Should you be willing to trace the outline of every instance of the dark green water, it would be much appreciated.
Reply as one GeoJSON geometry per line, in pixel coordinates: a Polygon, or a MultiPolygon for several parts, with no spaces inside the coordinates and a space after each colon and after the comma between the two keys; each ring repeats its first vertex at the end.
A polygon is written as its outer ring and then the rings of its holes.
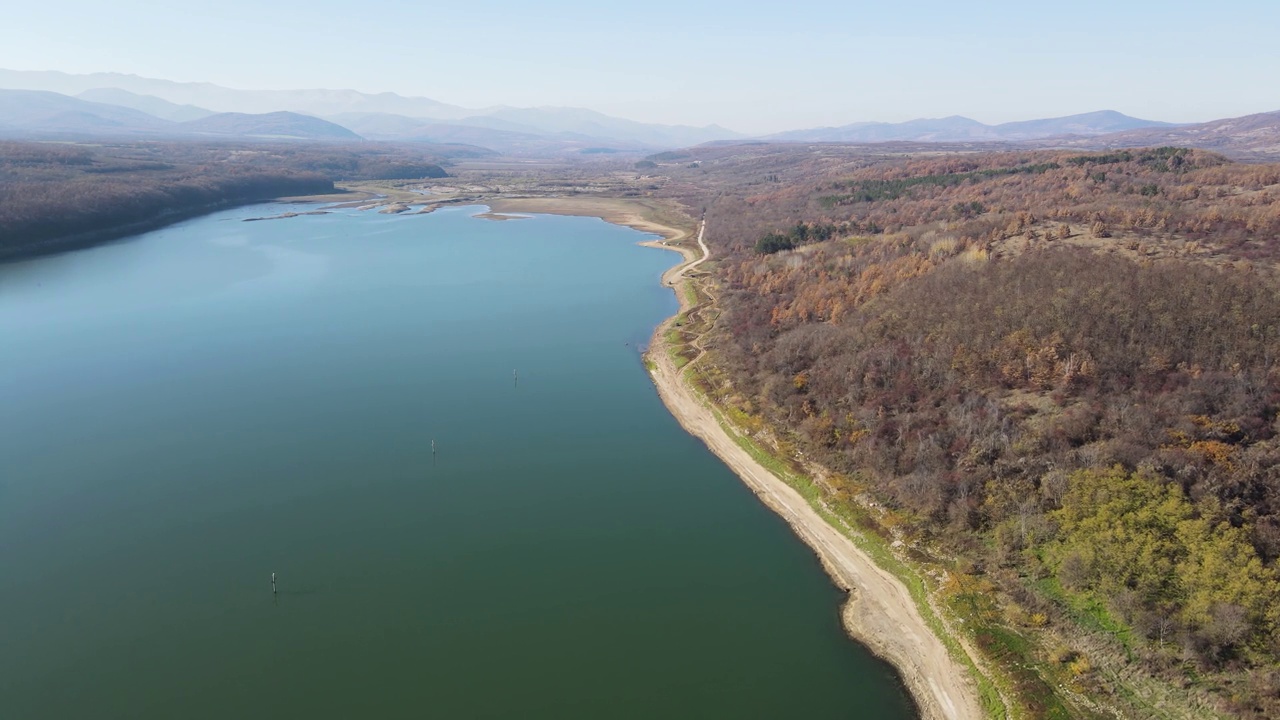
{"type": "Polygon", "coordinates": [[[806,547],[663,409],[636,349],[677,304],[657,278],[678,256],[633,245],[642,235],[592,219],[546,217],[500,223],[474,219],[467,208],[416,217],[350,212],[253,223],[239,221],[288,209],[273,205],[225,212],[104,247],[0,267],[0,718],[908,718],[914,714],[890,670],[844,637],[838,622],[838,594],[806,547]]]}

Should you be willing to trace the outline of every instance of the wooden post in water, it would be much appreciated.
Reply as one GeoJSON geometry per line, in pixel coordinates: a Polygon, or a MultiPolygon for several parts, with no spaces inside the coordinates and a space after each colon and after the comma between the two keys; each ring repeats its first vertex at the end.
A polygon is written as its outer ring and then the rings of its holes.
{"type": "Polygon", "coordinates": [[[276,577],[276,573],[273,572],[271,576],[271,581],[273,596],[277,593],[276,577]]]}
{"type": "Polygon", "coordinates": [[[518,386],[518,371],[513,369],[513,386],[518,386]]]}

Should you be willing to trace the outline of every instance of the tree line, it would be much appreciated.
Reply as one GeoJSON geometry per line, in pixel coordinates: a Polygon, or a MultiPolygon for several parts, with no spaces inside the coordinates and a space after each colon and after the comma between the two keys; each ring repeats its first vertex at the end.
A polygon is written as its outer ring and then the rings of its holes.
{"type": "Polygon", "coordinates": [[[333,192],[335,180],[434,178],[448,175],[436,160],[413,149],[396,146],[335,146],[326,144],[200,143],[159,142],[93,146],[24,142],[0,142],[0,257],[59,247],[69,242],[80,244],[98,241],[172,218],[232,205],[269,200],[278,197],[333,192]]]}

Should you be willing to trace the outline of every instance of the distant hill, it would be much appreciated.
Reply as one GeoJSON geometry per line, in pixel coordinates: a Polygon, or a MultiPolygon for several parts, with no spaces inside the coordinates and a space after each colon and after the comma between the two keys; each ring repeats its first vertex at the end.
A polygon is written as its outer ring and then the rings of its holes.
{"type": "Polygon", "coordinates": [[[131,137],[146,136],[169,137],[220,135],[231,137],[320,140],[331,141],[358,141],[364,139],[350,130],[325,120],[290,112],[278,112],[262,114],[221,113],[183,122],[173,122],[133,108],[72,97],[52,92],[24,90],[0,90],[0,134],[21,137],[131,137]]]}
{"type": "Polygon", "coordinates": [[[1103,135],[1083,140],[1077,140],[1058,144],[1069,147],[1114,148],[1169,145],[1214,150],[1234,157],[1254,159],[1274,159],[1280,157],[1280,111],[1276,111],[1191,125],[1130,130],[1103,135]]]}
{"type": "Polygon", "coordinates": [[[204,118],[216,113],[193,105],[179,105],[154,96],[142,95],[117,88],[95,88],[77,94],[76,97],[87,101],[110,104],[135,109],[165,120],[182,122],[204,118]]]}
{"type": "Polygon", "coordinates": [[[1139,119],[1111,110],[1100,111],[1057,118],[1004,123],[993,127],[997,134],[1004,140],[1024,140],[1067,135],[1094,135],[1143,128],[1169,128],[1177,126],[1172,123],[1139,119]]]}
{"type": "Polygon", "coordinates": [[[44,134],[59,133],[97,135],[107,134],[126,135],[161,133],[171,129],[172,123],[135,109],[84,100],[52,92],[28,90],[0,90],[0,126],[4,126],[11,134],[39,133],[44,134]]]}
{"type": "Polygon", "coordinates": [[[901,141],[920,142],[997,141],[1024,141],[1064,135],[1098,135],[1120,130],[1154,127],[1174,127],[1169,123],[1137,119],[1115,111],[1106,110],[1063,117],[988,125],[966,117],[954,116],[937,119],[921,119],[898,123],[863,122],[844,126],[791,131],[770,135],[763,139],[784,142],[841,142],[864,143],[901,141]]]}
{"type": "Polygon", "coordinates": [[[954,140],[995,139],[989,126],[965,117],[953,116],[939,119],[920,119],[899,123],[863,122],[837,127],[817,128],[784,132],[766,136],[766,140],[785,142],[865,142],[954,140]]]}
{"type": "Polygon", "coordinates": [[[352,140],[359,136],[381,141],[460,143],[516,155],[555,155],[602,147],[647,153],[706,144],[747,141],[861,143],[1013,143],[1085,148],[1172,144],[1214,149],[1241,157],[1280,157],[1274,113],[1188,126],[1131,117],[1113,110],[990,125],[960,115],[896,123],[870,122],[784,132],[751,139],[717,125],[701,127],[636,122],[578,107],[493,107],[474,110],[426,98],[348,90],[238,90],[207,83],[177,82],[116,73],[75,74],[0,69],[0,87],[33,92],[44,91],[45,95],[6,95],[0,111],[0,133],[7,135],[51,135],[222,134],[259,137],[352,140]]]}
{"type": "MultiPolygon", "coordinates": [[[[205,108],[211,111],[259,114],[285,110],[324,118],[353,113],[396,115],[430,121],[436,125],[468,125],[547,136],[575,133],[581,138],[557,137],[557,141],[593,138],[598,145],[601,140],[642,145],[648,150],[687,146],[709,141],[741,137],[736,133],[714,125],[701,128],[635,122],[580,108],[547,107],[535,108],[496,107],[483,109],[469,109],[423,97],[411,97],[390,93],[364,93],[352,90],[307,89],[297,90],[238,90],[207,83],[184,83],[116,73],[100,73],[81,75],[49,71],[0,70],[0,87],[52,91],[72,95],[104,89],[157,98],[172,104],[205,108]]],[[[140,107],[137,99],[114,95],[123,106],[140,107]]]]}
{"type": "Polygon", "coordinates": [[[222,87],[211,83],[179,82],[118,73],[71,74],[54,71],[17,71],[0,69],[0,87],[47,90],[73,95],[93,89],[110,88],[156,97],[180,105],[192,105],[216,111],[252,113],[263,113],[285,110],[321,115],[355,111],[390,112],[438,117],[460,117],[475,112],[425,98],[407,98],[391,93],[370,94],[349,90],[241,90],[222,87]]]}
{"type": "Polygon", "coordinates": [[[322,140],[362,140],[361,136],[347,128],[322,119],[285,111],[260,114],[232,113],[220,113],[196,120],[181,123],[179,127],[185,132],[193,133],[259,137],[322,140]]]}

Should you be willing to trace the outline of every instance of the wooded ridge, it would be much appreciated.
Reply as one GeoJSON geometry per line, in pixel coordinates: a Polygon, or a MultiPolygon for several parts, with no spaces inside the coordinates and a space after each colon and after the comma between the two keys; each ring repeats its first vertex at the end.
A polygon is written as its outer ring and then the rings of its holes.
{"type": "Polygon", "coordinates": [[[831,497],[929,566],[947,572],[946,603],[966,624],[987,660],[1004,669],[1030,717],[1089,716],[1093,714],[1270,717],[1280,716],[1280,365],[1280,165],[1242,165],[1205,151],[1155,148],[1088,153],[876,154],[865,148],[759,146],[699,149],[650,160],[668,180],[663,191],[706,213],[720,317],[702,344],[714,350],[698,364],[705,388],[802,470],[815,461],[830,471],[831,497]]]}

